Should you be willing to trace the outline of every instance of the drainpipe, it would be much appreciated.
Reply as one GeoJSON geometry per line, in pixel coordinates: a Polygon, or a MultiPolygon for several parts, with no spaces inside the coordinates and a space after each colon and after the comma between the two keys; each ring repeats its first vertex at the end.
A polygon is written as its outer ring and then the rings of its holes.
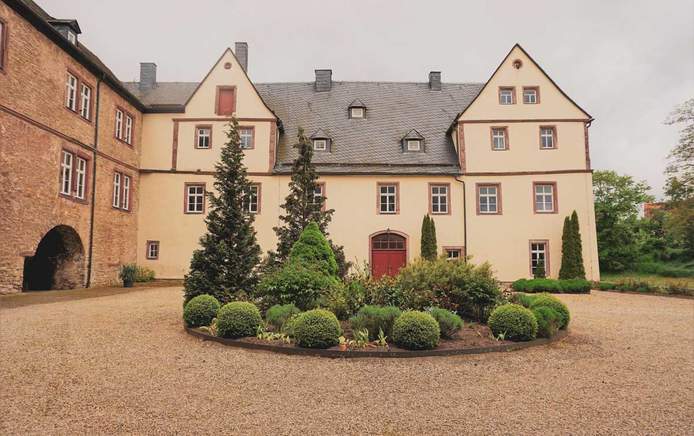
{"type": "Polygon", "coordinates": [[[466,259],[469,252],[467,241],[467,223],[466,216],[467,218],[466,201],[466,188],[465,181],[458,179],[458,175],[453,179],[462,184],[463,188],[463,216],[464,238],[464,252],[465,257],[466,259]]]}
{"type": "Polygon", "coordinates": [[[100,104],[100,86],[104,76],[97,78],[96,91],[95,116],[94,138],[93,149],[93,159],[91,183],[92,189],[91,193],[90,216],[89,236],[88,257],[86,288],[89,288],[91,284],[93,261],[92,263],[93,249],[94,224],[96,191],[97,152],[98,144],[98,139],[100,104]]]}

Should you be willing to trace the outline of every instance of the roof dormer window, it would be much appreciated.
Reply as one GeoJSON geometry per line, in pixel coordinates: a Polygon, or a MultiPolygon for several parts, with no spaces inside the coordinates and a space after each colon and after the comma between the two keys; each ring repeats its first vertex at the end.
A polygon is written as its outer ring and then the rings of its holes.
{"type": "Polygon", "coordinates": [[[313,139],[313,147],[315,151],[327,151],[327,140],[325,139],[313,139]]]}
{"type": "Polygon", "coordinates": [[[404,137],[402,139],[402,148],[404,152],[424,152],[424,138],[417,130],[413,129],[404,137]]]}
{"type": "Polygon", "coordinates": [[[416,139],[408,139],[406,142],[406,150],[411,152],[414,151],[421,151],[421,141],[416,139]]]}
{"type": "Polygon", "coordinates": [[[77,35],[73,32],[69,30],[67,32],[67,37],[68,41],[74,45],[78,44],[77,43],[77,35]]]}
{"type": "Polygon", "coordinates": [[[365,118],[366,107],[364,103],[360,100],[356,98],[349,106],[349,117],[352,119],[361,119],[365,118]]]}
{"type": "Polygon", "coordinates": [[[310,139],[312,143],[313,149],[314,151],[323,152],[329,152],[331,145],[331,139],[329,135],[321,129],[318,129],[315,133],[311,135],[310,139]]]}

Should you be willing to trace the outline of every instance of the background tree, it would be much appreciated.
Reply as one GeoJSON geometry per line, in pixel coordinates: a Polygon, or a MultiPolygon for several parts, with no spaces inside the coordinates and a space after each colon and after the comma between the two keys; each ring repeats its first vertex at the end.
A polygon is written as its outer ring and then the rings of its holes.
{"type": "MultiPolygon", "coordinates": [[[[268,261],[272,266],[287,260],[292,247],[309,223],[314,221],[322,234],[328,236],[327,229],[335,209],[324,210],[325,196],[315,196],[318,176],[312,163],[313,150],[310,140],[305,136],[303,128],[299,128],[297,138],[298,142],[293,146],[298,150],[298,155],[293,164],[291,180],[289,184],[289,193],[281,206],[285,213],[279,217],[281,225],[272,229],[277,233],[278,241],[277,250],[273,253],[269,253],[268,261]]],[[[349,268],[349,264],[345,258],[343,247],[335,245],[329,238],[328,241],[334,253],[338,266],[338,274],[343,277],[349,268]]]]}
{"type": "Polygon", "coordinates": [[[583,263],[582,250],[582,244],[577,213],[573,211],[572,215],[565,217],[562,238],[562,255],[561,266],[559,274],[559,279],[585,279],[585,271],[583,263]]]}
{"type": "Polygon", "coordinates": [[[650,188],[644,181],[635,181],[632,177],[620,175],[613,171],[595,171],[593,178],[595,209],[600,268],[605,271],[618,272],[633,269],[639,257],[638,230],[638,217],[639,205],[643,203],[653,201],[653,197],[647,193],[650,188]]]}
{"type": "Polygon", "coordinates": [[[257,279],[255,269],[259,261],[261,252],[253,225],[254,217],[244,206],[244,200],[250,193],[250,183],[247,178],[247,170],[243,163],[244,153],[240,146],[237,120],[233,117],[226,132],[227,141],[221,151],[220,161],[215,165],[214,186],[216,193],[208,192],[207,197],[210,206],[206,219],[207,231],[200,239],[201,248],[194,251],[189,272],[184,279],[184,297],[186,302],[199,294],[211,294],[223,303],[241,297],[255,286],[257,279]]]}
{"type": "Polygon", "coordinates": [[[420,247],[421,257],[428,260],[435,260],[437,256],[437,245],[435,225],[434,221],[429,215],[425,215],[422,222],[420,247]]]}

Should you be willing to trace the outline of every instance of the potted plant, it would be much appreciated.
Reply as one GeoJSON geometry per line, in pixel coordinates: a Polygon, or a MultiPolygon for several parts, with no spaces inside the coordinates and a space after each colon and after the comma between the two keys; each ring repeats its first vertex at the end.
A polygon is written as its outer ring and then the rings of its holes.
{"type": "Polygon", "coordinates": [[[132,287],[136,277],[137,272],[137,268],[135,264],[125,264],[120,267],[119,277],[123,283],[123,287],[128,288],[132,287]]]}

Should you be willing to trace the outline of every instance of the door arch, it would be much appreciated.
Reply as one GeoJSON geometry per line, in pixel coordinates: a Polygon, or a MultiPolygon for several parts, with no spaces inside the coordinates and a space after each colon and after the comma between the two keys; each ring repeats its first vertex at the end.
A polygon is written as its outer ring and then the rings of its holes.
{"type": "Polygon", "coordinates": [[[371,235],[369,240],[370,248],[370,263],[371,273],[374,278],[378,278],[385,275],[392,276],[396,275],[399,271],[407,262],[407,254],[408,240],[407,235],[401,232],[386,230],[371,235]]]}
{"type": "Polygon", "coordinates": [[[84,286],[84,248],[80,236],[72,227],[64,225],[58,225],[45,234],[39,243],[34,256],[26,257],[24,264],[23,290],[37,290],[70,289],[84,286]]]}

